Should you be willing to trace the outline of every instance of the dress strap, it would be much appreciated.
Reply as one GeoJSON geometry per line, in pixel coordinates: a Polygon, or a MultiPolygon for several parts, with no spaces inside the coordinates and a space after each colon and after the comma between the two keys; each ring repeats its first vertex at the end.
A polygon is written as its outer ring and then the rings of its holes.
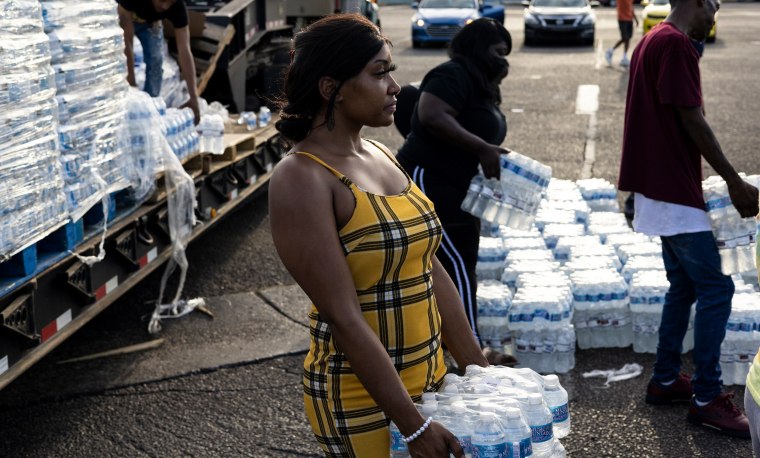
{"type": "Polygon", "coordinates": [[[402,172],[407,178],[409,182],[413,182],[413,181],[405,169],[401,165],[393,154],[383,145],[373,140],[367,139],[368,143],[369,142],[386,155],[402,172]]]}
{"type": "Polygon", "coordinates": [[[307,157],[323,166],[339,179],[340,181],[350,189],[356,186],[350,179],[340,172],[329,165],[321,159],[314,155],[310,153],[304,152],[295,152],[291,153],[301,155],[307,157]]]}

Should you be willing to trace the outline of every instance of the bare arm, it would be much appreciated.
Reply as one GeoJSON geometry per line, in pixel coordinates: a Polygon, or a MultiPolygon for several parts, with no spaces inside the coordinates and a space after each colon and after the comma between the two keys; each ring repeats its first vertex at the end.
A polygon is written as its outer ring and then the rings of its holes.
{"type": "Polygon", "coordinates": [[[461,299],[455,286],[438,259],[433,257],[433,288],[442,322],[442,328],[443,340],[457,363],[459,368],[464,369],[468,365],[474,364],[484,367],[488,366],[488,362],[482,352],[469,325],[461,299]]]}
{"type": "Polygon", "coordinates": [[[702,156],[727,183],[730,197],[734,205],[742,217],[749,217],[758,215],[758,189],[741,179],[741,178],[726,158],[717,139],[705,118],[702,107],[677,107],[681,122],[690,137],[698,147],[702,156]]]}
{"type": "Polygon", "coordinates": [[[420,96],[417,111],[420,122],[433,134],[440,137],[463,151],[477,156],[483,169],[485,176],[489,178],[500,178],[499,154],[507,154],[508,150],[497,145],[492,145],[468,131],[459,124],[456,119],[458,112],[446,102],[434,95],[423,91],[420,96]]]}
{"type": "MultiPolygon", "coordinates": [[[[301,163],[308,159],[289,156],[279,163],[271,179],[269,189],[271,227],[275,246],[285,266],[316,306],[322,319],[328,324],[336,346],[344,353],[357,377],[381,409],[394,421],[405,436],[413,434],[425,421],[415,407],[385,349],[362,315],[353,280],[340,244],[334,214],[333,193],[320,166],[301,163]]],[[[428,451],[433,456],[441,456],[450,449],[460,451],[453,435],[435,423],[409,446],[414,456],[423,456],[428,451]]]]}
{"type": "Polygon", "coordinates": [[[132,18],[132,13],[128,11],[120,5],[118,7],[119,23],[124,33],[125,50],[124,51],[127,62],[127,80],[130,85],[134,87],[136,85],[134,69],[134,54],[133,50],[134,30],[134,26],[132,18]]]}
{"type": "Polygon", "coordinates": [[[193,110],[195,117],[195,124],[198,124],[200,120],[200,115],[198,103],[196,83],[196,71],[193,57],[190,45],[190,37],[189,26],[179,28],[175,29],[175,37],[178,53],[178,61],[182,76],[186,83],[190,98],[186,105],[193,110]]]}

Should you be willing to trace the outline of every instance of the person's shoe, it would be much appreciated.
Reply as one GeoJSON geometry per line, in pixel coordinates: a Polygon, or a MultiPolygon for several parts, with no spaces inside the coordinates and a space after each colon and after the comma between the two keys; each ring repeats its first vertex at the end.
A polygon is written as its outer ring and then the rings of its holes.
{"type": "Polygon", "coordinates": [[[629,67],[630,63],[629,59],[628,59],[627,55],[624,55],[621,60],[620,62],[620,66],[623,67],[629,67]]]}
{"type": "Polygon", "coordinates": [[[700,407],[696,403],[696,399],[692,399],[686,419],[691,423],[714,429],[724,434],[735,437],[750,438],[749,425],[748,419],[732,401],[734,393],[722,393],[708,404],[700,407]]]}
{"type": "Polygon", "coordinates": [[[487,347],[483,349],[483,354],[487,360],[490,365],[513,367],[517,364],[517,360],[514,356],[506,354],[496,350],[487,347]]]}
{"type": "Polygon", "coordinates": [[[612,66],[612,59],[614,50],[611,48],[609,49],[607,49],[605,53],[605,59],[608,65],[611,66],[612,66]]]}
{"type": "Polygon", "coordinates": [[[689,375],[681,373],[672,384],[666,386],[651,380],[648,385],[645,400],[646,403],[656,405],[666,405],[681,402],[689,402],[692,398],[693,394],[689,375]]]}

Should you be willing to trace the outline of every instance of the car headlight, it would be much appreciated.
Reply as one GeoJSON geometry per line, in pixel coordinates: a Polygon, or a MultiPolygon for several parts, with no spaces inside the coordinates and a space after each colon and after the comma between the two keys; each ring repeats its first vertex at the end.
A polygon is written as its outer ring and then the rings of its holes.
{"type": "Polygon", "coordinates": [[[524,20],[525,24],[530,25],[539,25],[540,21],[539,20],[534,14],[527,12],[524,15],[524,20]]]}
{"type": "Polygon", "coordinates": [[[471,17],[464,20],[464,25],[467,25],[471,23],[476,19],[471,17]]]}
{"type": "Polygon", "coordinates": [[[418,26],[419,27],[424,27],[426,23],[425,22],[422,18],[417,18],[415,22],[414,20],[414,24],[418,26]]]}
{"type": "Polygon", "coordinates": [[[595,23],[595,19],[594,16],[589,14],[584,17],[583,18],[580,23],[583,25],[592,25],[595,23]]]}

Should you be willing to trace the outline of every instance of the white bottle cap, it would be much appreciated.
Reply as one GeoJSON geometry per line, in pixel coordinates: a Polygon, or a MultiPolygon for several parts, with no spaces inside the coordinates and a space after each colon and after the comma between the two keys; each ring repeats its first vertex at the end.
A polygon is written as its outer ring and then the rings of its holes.
{"type": "Polygon", "coordinates": [[[545,387],[555,388],[559,387],[560,384],[558,376],[555,374],[551,374],[544,376],[545,387]]]}
{"type": "Polygon", "coordinates": [[[530,393],[528,396],[528,401],[529,405],[538,405],[542,404],[543,400],[543,398],[541,394],[535,393],[530,393]]]}

